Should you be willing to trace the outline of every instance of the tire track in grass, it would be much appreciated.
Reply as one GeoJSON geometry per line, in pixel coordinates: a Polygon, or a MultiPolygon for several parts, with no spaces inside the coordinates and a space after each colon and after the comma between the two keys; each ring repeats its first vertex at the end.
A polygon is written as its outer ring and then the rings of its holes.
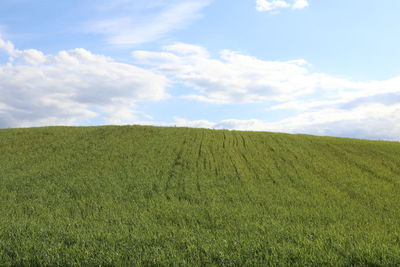
{"type": "Polygon", "coordinates": [[[243,166],[247,164],[243,160],[241,156],[240,148],[240,144],[242,144],[241,140],[239,140],[238,134],[236,131],[232,131],[226,136],[230,146],[225,148],[225,153],[227,157],[228,162],[230,162],[230,166],[228,169],[228,177],[232,177],[237,184],[238,194],[242,194],[247,202],[252,202],[252,197],[251,197],[253,190],[247,181],[248,179],[246,171],[245,171],[247,167],[243,166]]]}
{"type": "Polygon", "coordinates": [[[232,132],[230,133],[232,141],[231,142],[230,150],[227,150],[227,154],[228,156],[235,173],[236,179],[239,181],[241,181],[241,176],[239,172],[238,168],[233,156],[238,153],[235,153],[235,149],[234,149],[237,145],[236,139],[232,132]]]}
{"type": "Polygon", "coordinates": [[[226,135],[225,131],[223,131],[222,134],[223,134],[222,147],[224,149],[225,149],[226,135]]]}
{"type": "MultiPolygon", "coordinates": [[[[348,163],[349,169],[341,172],[342,176],[337,177],[343,179],[336,179],[337,183],[332,183],[333,186],[351,200],[353,204],[364,210],[366,209],[371,210],[380,210],[382,213],[382,207],[386,207],[384,208],[386,215],[396,212],[394,207],[388,207],[387,203],[380,201],[383,199],[374,197],[373,196],[375,189],[373,184],[380,185],[381,194],[386,195],[386,200],[390,196],[395,199],[399,192],[399,188],[394,181],[387,177],[384,177],[374,170],[370,169],[365,165],[366,163],[356,154],[352,151],[337,145],[327,144],[329,152],[337,159],[339,159],[338,164],[348,163]],[[382,181],[383,182],[391,187],[383,187],[382,181]]],[[[363,158],[367,158],[365,154],[363,158]]]]}
{"type": "MultiPolygon", "coordinates": [[[[319,141],[312,140],[311,144],[316,148],[319,154],[319,158],[314,160],[314,164],[310,165],[310,177],[318,177],[318,179],[314,179],[314,183],[317,181],[321,183],[317,184],[319,188],[326,188],[326,192],[329,192],[329,198],[335,201],[336,205],[341,202],[336,201],[342,199],[347,199],[347,203],[358,209],[364,209],[365,200],[360,202],[360,198],[363,199],[363,195],[366,191],[364,187],[360,192],[357,188],[353,188],[354,185],[366,182],[365,176],[362,175],[364,172],[354,164],[353,157],[350,157],[351,153],[345,151],[342,147],[338,147],[332,144],[323,144],[323,147],[319,141]],[[345,166],[348,168],[335,169],[335,166],[345,166]],[[324,166],[320,164],[324,162],[324,166]]],[[[307,177],[304,174],[303,177],[307,177]]],[[[370,198],[366,198],[367,201],[370,198]]]]}
{"type": "Polygon", "coordinates": [[[255,157],[252,157],[251,161],[249,158],[252,155],[256,154],[257,150],[255,146],[254,145],[250,146],[249,143],[251,139],[250,140],[250,137],[248,141],[246,141],[244,136],[243,133],[237,133],[239,134],[242,141],[242,144],[244,149],[239,151],[240,156],[243,158],[246,167],[249,172],[256,180],[260,180],[260,177],[258,172],[254,166],[255,164],[255,157]]]}
{"type": "Polygon", "coordinates": [[[350,151],[344,147],[338,147],[337,145],[329,144],[330,150],[340,156],[338,158],[344,159],[344,160],[352,163],[352,165],[357,167],[361,172],[369,174],[367,175],[373,177],[374,177],[379,179],[385,182],[398,187],[398,183],[394,180],[387,177],[383,175],[379,172],[366,165],[365,160],[360,160],[358,156],[358,155],[351,151],[350,151]]]}
{"type": "MultiPolygon", "coordinates": [[[[214,164],[214,172],[217,178],[219,176],[220,172],[220,168],[215,156],[216,151],[215,150],[216,147],[220,147],[214,144],[214,142],[213,142],[208,146],[208,150],[211,156],[213,164],[214,164]]],[[[213,133],[212,138],[212,140],[218,140],[218,135],[214,135],[213,133]]],[[[212,167],[212,164],[211,165],[212,167]]]]}
{"type": "Polygon", "coordinates": [[[202,141],[201,156],[199,159],[199,166],[200,166],[199,170],[200,176],[206,178],[207,181],[215,185],[221,183],[221,178],[223,175],[223,170],[222,172],[224,160],[221,160],[221,157],[226,157],[225,149],[222,150],[220,149],[223,145],[223,134],[220,134],[220,132],[212,133],[206,131],[202,136],[202,141]],[[216,150],[220,152],[223,151],[220,155],[220,159],[219,157],[218,161],[214,154],[216,150]]]}
{"type": "Polygon", "coordinates": [[[269,138],[267,139],[265,135],[261,135],[260,133],[254,133],[254,148],[257,152],[257,157],[254,157],[257,159],[258,165],[258,166],[262,168],[263,172],[262,173],[268,177],[271,180],[272,184],[276,185],[277,183],[276,175],[274,174],[279,170],[276,168],[276,164],[274,164],[273,157],[275,153],[275,150],[271,145],[269,138]]]}
{"type": "Polygon", "coordinates": [[[265,144],[264,148],[268,148],[269,155],[274,167],[269,169],[267,172],[271,178],[273,183],[279,186],[284,186],[289,189],[296,193],[297,197],[302,197],[308,195],[312,189],[312,185],[308,183],[308,180],[303,181],[301,171],[302,171],[301,165],[297,164],[300,160],[301,157],[298,155],[299,151],[296,151],[291,136],[286,136],[281,138],[281,136],[275,135],[271,139],[269,143],[263,143],[265,144]],[[275,176],[272,175],[272,169],[276,169],[275,176]]]}
{"type": "Polygon", "coordinates": [[[199,172],[201,169],[201,159],[203,146],[204,136],[204,132],[201,133],[199,148],[198,149],[198,150],[196,162],[196,188],[198,192],[201,192],[200,177],[199,172]]]}
{"type": "Polygon", "coordinates": [[[167,179],[164,190],[166,195],[166,198],[170,201],[171,197],[168,193],[172,188],[172,180],[178,176],[180,170],[181,172],[183,168],[183,154],[187,140],[187,136],[185,136],[182,143],[179,148],[179,149],[176,154],[176,156],[170,168],[170,171],[168,172],[167,179]]]}

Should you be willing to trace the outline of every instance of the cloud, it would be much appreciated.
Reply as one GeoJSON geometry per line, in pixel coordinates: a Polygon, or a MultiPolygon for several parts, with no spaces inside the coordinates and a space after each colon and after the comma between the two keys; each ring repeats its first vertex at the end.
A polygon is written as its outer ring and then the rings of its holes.
{"type": "MultiPolygon", "coordinates": [[[[15,53],[15,49],[13,44],[9,41],[7,41],[0,39],[0,50],[2,50],[6,52],[8,54],[13,55],[15,53]]],[[[0,36],[1,38],[1,34],[0,36]]]]}
{"type": "Polygon", "coordinates": [[[290,1],[284,0],[256,0],[256,7],[257,11],[263,12],[264,11],[272,11],[283,8],[300,9],[301,9],[305,8],[309,6],[309,4],[307,0],[294,0],[290,1]]]}
{"type": "Polygon", "coordinates": [[[264,120],[256,119],[243,120],[233,119],[227,119],[216,122],[204,120],[192,121],[181,118],[175,118],[174,125],[182,126],[217,129],[226,129],[252,131],[263,131],[293,133],[311,134],[315,135],[347,137],[366,139],[374,139],[383,140],[400,141],[400,103],[392,105],[388,105],[372,103],[355,107],[351,109],[330,108],[326,108],[316,111],[306,112],[275,122],[268,122],[264,120]]]}
{"type": "Polygon", "coordinates": [[[309,6],[309,4],[307,0],[295,0],[293,4],[292,3],[292,8],[295,9],[301,9],[305,8],[309,6]]]}
{"type": "Polygon", "coordinates": [[[181,97],[207,102],[223,104],[264,103],[272,104],[268,109],[290,109],[305,110],[324,106],[344,104],[362,98],[374,99],[379,95],[399,93],[400,77],[384,80],[355,81],[324,73],[313,72],[311,66],[307,61],[300,59],[285,61],[268,61],[234,51],[226,50],[221,51],[218,57],[213,57],[203,47],[182,43],[178,43],[165,47],[162,52],[142,51],[133,51],[133,56],[137,63],[150,67],[155,71],[161,72],[168,76],[177,83],[183,84],[193,89],[191,94],[184,95],[181,97]]]}
{"type": "Polygon", "coordinates": [[[96,55],[82,48],[65,51],[61,51],[54,55],[47,55],[37,50],[17,50],[11,42],[0,39],[0,49],[7,54],[7,62],[0,66],[0,127],[11,127],[68,124],[69,125],[83,123],[91,119],[96,118],[104,122],[115,122],[117,116],[119,123],[135,121],[134,106],[141,101],[157,101],[167,97],[166,89],[169,83],[168,78],[154,72],[132,65],[115,62],[110,58],[100,55],[96,55]]]}
{"type": "MultiPolygon", "coordinates": [[[[80,125],[92,122],[118,124],[149,124],[231,129],[268,131],[393,140],[400,140],[400,77],[384,80],[353,81],[324,73],[313,72],[309,63],[301,59],[286,61],[267,61],[238,52],[224,50],[215,58],[203,47],[190,44],[178,43],[164,47],[161,51],[136,51],[132,54],[139,65],[123,64],[102,55],[96,55],[84,49],[61,51],[52,55],[34,49],[18,50],[11,42],[0,39],[0,59],[6,54],[6,62],[0,65],[0,127],[12,127],[50,125],[80,125]],[[202,102],[210,102],[216,105],[230,105],[229,109],[241,108],[238,103],[258,103],[265,106],[265,113],[287,111],[293,114],[282,119],[270,121],[264,119],[259,111],[256,117],[242,120],[232,118],[216,121],[211,118],[201,118],[197,120],[187,120],[181,117],[182,111],[176,110],[178,116],[171,122],[160,122],[137,110],[141,101],[158,101],[169,97],[166,91],[171,85],[185,85],[186,92],[177,97],[182,101],[190,99],[202,102]]],[[[208,109],[214,105],[206,105],[208,109]]]]}
{"type": "Polygon", "coordinates": [[[216,124],[217,123],[205,120],[187,120],[179,117],[175,117],[173,123],[167,124],[165,125],[172,125],[180,127],[184,127],[203,128],[215,128],[216,124]]]}
{"type": "Polygon", "coordinates": [[[211,57],[205,48],[198,46],[180,43],[165,47],[162,52],[134,51],[133,56],[138,63],[149,66],[172,77],[176,82],[184,84],[194,90],[192,94],[188,94],[183,97],[206,102],[228,104],[273,101],[281,102],[299,98],[300,96],[312,94],[322,89],[327,90],[346,88],[358,88],[360,84],[329,75],[311,72],[308,63],[302,59],[287,61],[267,61],[237,52],[228,50],[221,51],[218,58],[211,57]]]}
{"type": "Polygon", "coordinates": [[[185,1],[181,0],[179,1],[159,1],[152,4],[144,5],[134,4],[128,1],[119,1],[113,4],[111,10],[119,15],[103,18],[98,18],[86,24],[86,28],[88,31],[106,36],[106,39],[109,44],[118,46],[135,45],[154,41],[164,37],[170,33],[185,27],[201,16],[201,10],[208,5],[209,1],[201,0],[195,0],[185,1]],[[129,15],[122,11],[129,10],[129,15]]]}
{"type": "Polygon", "coordinates": [[[381,94],[377,93],[374,96],[366,97],[361,96],[357,98],[336,100],[332,101],[300,101],[293,103],[283,103],[281,108],[293,111],[298,110],[298,114],[273,122],[257,119],[242,120],[232,119],[228,119],[217,122],[207,121],[187,121],[183,119],[176,120],[180,125],[184,126],[221,129],[247,130],[250,131],[265,131],[295,133],[301,133],[317,135],[335,136],[368,139],[374,139],[400,141],[400,91],[398,88],[397,93],[381,94]]]}
{"type": "Polygon", "coordinates": [[[205,120],[188,121],[182,118],[175,119],[174,124],[183,126],[248,130],[259,130],[341,136],[377,139],[400,140],[400,91],[400,77],[384,80],[354,81],[324,73],[313,72],[309,63],[302,59],[287,61],[266,61],[238,52],[226,50],[222,51],[218,57],[213,57],[203,47],[182,43],[165,47],[162,52],[136,51],[132,54],[138,63],[151,67],[156,71],[162,72],[177,84],[183,84],[192,89],[190,93],[182,95],[182,98],[205,102],[228,105],[248,103],[260,103],[266,106],[265,112],[284,110],[296,115],[290,116],[277,122],[270,122],[260,119],[239,120],[229,119],[216,122],[205,120]]]}

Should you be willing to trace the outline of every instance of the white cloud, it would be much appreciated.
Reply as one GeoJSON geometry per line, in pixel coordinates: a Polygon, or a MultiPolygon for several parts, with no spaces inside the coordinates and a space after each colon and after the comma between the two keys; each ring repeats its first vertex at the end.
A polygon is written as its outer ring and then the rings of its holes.
{"type": "Polygon", "coordinates": [[[264,11],[272,11],[283,8],[300,9],[301,9],[305,8],[309,6],[309,4],[307,0],[278,0],[256,0],[256,7],[257,11],[263,12],[264,11]]]}
{"type": "Polygon", "coordinates": [[[295,9],[301,9],[305,8],[309,6],[309,4],[307,0],[297,0],[292,4],[292,8],[295,9]]]}
{"type": "Polygon", "coordinates": [[[261,120],[240,120],[232,119],[216,122],[205,120],[189,121],[181,118],[175,120],[175,124],[183,126],[248,130],[259,130],[344,136],[377,139],[400,140],[400,92],[400,77],[378,81],[353,81],[323,73],[312,72],[308,63],[303,60],[281,61],[266,61],[240,53],[226,50],[221,52],[219,58],[214,58],[202,47],[179,43],[164,48],[162,52],[137,51],[132,54],[138,63],[152,66],[155,70],[165,73],[176,83],[182,83],[192,89],[192,93],[186,94],[181,97],[199,101],[223,104],[249,103],[258,102],[267,105],[266,112],[273,110],[284,109],[297,114],[277,122],[268,122],[261,120]]]}
{"type": "Polygon", "coordinates": [[[208,4],[209,0],[194,0],[186,1],[180,0],[178,1],[160,1],[152,5],[148,4],[138,8],[139,5],[126,1],[120,1],[113,5],[113,12],[120,13],[119,15],[105,18],[99,18],[89,22],[86,27],[88,31],[100,34],[105,35],[109,44],[121,46],[142,44],[160,39],[172,32],[183,28],[201,16],[201,10],[208,4]],[[130,10],[130,14],[125,14],[124,10],[130,10]]]}
{"type": "Polygon", "coordinates": [[[0,127],[36,126],[41,125],[76,124],[97,117],[106,122],[115,122],[115,117],[119,116],[119,122],[135,122],[135,113],[133,109],[138,101],[156,101],[167,97],[166,88],[169,82],[167,78],[162,75],[131,65],[116,62],[109,58],[101,55],[96,55],[84,49],[77,49],[66,51],[61,51],[54,55],[46,55],[40,51],[32,49],[26,50],[15,49],[12,43],[0,39],[0,49],[8,53],[8,62],[0,66],[0,127]]]}
{"type": "MultiPolygon", "coordinates": [[[[3,40],[0,38],[0,50],[4,50],[7,54],[12,55],[15,53],[15,49],[13,44],[9,41],[3,40]]],[[[0,36],[1,38],[1,34],[0,36]]]]}
{"type": "MultiPolygon", "coordinates": [[[[212,57],[210,53],[202,47],[189,44],[178,43],[165,47],[161,52],[137,51],[133,54],[138,63],[149,66],[150,69],[128,64],[119,63],[107,57],[94,54],[84,49],[61,51],[54,55],[48,55],[33,49],[17,50],[12,43],[0,39],[0,54],[7,54],[8,61],[0,66],[0,127],[12,127],[65,124],[70,125],[81,125],[94,119],[100,123],[123,124],[150,124],[246,130],[254,130],[299,133],[393,140],[400,140],[400,77],[379,81],[353,81],[323,73],[312,72],[310,66],[305,60],[277,61],[266,61],[241,53],[226,50],[221,52],[219,57],[212,57]],[[136,110],[140,101],[155,101],[167,98],[166,88],[172,83],[185,84],[188,88],[188,92],[179,97],[214,103],[232,105],[238,103],[252,103],[257,102],[265,105],[267,112],[285,109],[294,114],[278,121],[268,121],[261,119],[262,113],[257,115],[258,119],[240,120],[234,118],[219,121],[207,120],[188,120],[176,117],[172,123],[159,122],[136,110]]],[[[178,116],[183,112],[176,110],[178,116]]]]}
{"type": "Polygon", "coordinates": [[[174,120],[174,122],[167,125],[172,125],[180,127],[184,127],[203,128],[215,128],[216,123],[210,121],[204,120],[187,120],[179,117],[175,117],[174,120]]]}
{"type": "Polygon", "coordinates": [[[351,108],[335,107],[324,107],[315,111],[308,111],[273,124],[275,128],[290,132],[305,133],[340,136],[366,138],[396,140],[400,140],[400,103],[390,105],[371,102],[373,103],[365,103],[361,105],[357,105],[351,108]]]}
{"type": "Polygon", "coordinates": [[[182,43],[176,43],[165,47],[164,49],[169,52],[175,53],[179,55],[184,55],[188,56],[192,55],[201,56],[206,58],[210,56],[209,55],[206,49],[202,47],[190,44],[182,43]]]}
{"type": "Polygon", "coordinates": [[[323,73],[313,72],[307,62],[301,59],[286,61],[267,61],[237,52],[226,50],[222,51],[218,58],[213,58],[203,47],[180,43],[165,47],[162,52],[138,51],[133,52],[133,56],[138,63],[152,67],[156,70],[170,76],[177,83],[182,83],[193,89],[193,92],[182,97],[206,102],[227,104],[260,102],[267,103],[276,103],[269,109],[294,109],[305,110],[323,106],[344,104],[361,98],[374,97],[381,95],[400,92],[400,77],[379,81],[354,81],[323,73]]]}
{"type": "Polygon", "coordinates": [[[212,58],[203,47],[179,43],[164,48],[163,52],[135,51],[133,55],[137,62],[141,64],[152,66],[158,71],[171,75],[175,80],[193,88],[195,92],[182,97],[208,102],[229,104],[234,103],[246,103],[268,101],[288,101],[304,95],[311,94],[320,89],[327,90],[345,88],[359,88],[358,84],[354,82],[321,73],[314,73],[309,70],[309,65],[305,60],[277,61],[267,61],[233,51],[225,50],[220,53],[219,58],[212,58]]]}
{"type": "Polygon", "coordinates": [[[328,108],[310,112],[306,112],[277,122],[269,122],[257,119],[242,120],[232,119],[228,119],[217,122],[204,120],[192,121],[180,118],[176,118],[174,124],[182,126],[217,129],[226,129],[252,131],[264,131],[294,133],[358,138],[367,139],[374,139],[400,141],[400,103],[389,105],[370,103],[350,109],[328,108]]]}

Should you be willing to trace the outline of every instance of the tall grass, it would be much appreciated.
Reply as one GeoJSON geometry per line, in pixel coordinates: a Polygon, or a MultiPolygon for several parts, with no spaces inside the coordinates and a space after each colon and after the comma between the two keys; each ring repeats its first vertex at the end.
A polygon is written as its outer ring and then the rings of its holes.
{"type": "Polygon", "coordinates": [[[0,266],[33,265],[47,266],[144,265],[247,265],[300,266],[311,265],[400,266],[400,143],[254,132],[222,131],[200,129],[133,126],[110,127],[60,127],[0,130],[0,266]]]}

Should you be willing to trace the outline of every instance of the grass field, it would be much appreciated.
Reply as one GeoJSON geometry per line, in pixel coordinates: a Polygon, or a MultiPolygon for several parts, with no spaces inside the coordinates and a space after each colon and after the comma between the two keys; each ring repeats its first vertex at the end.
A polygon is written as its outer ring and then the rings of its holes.
{"type": "Polygon", "coordinates": [[[38,265],[42,266],[149,265],[264,265],[393,266],[400,266],[400,143],[298,135],[197,129],[135,126],[109,127],[59,127],[0,130],[0,266],[38,265]]]}

